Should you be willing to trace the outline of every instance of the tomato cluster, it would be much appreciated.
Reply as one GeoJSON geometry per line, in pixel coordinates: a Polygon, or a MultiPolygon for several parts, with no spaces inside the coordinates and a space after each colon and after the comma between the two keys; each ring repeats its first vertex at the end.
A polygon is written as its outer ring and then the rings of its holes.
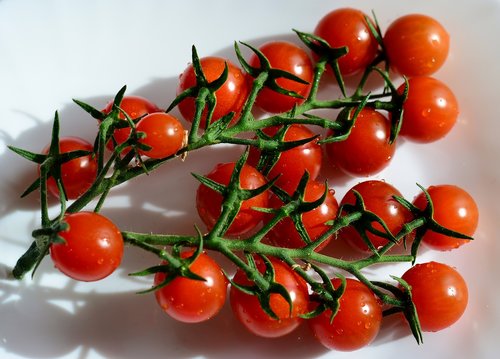
{"type": "MultiPolygon", "coordinates": [[[[169,315],[182,322],[200,322],[213,318],[225,304],[227,294],[234,315],[250,332],[263,337],[278,337],[288,334],[306,320],[315,337],[327,348],[346,351],[358,349],[373,341],[380,329],[385,308],[380,289],[364,277],[338,275],[317,288],[307,276],[308,266],[290,265],[290,256],[280,255],[279,250],[304,251],[306,259],[320,252],[326,253],[332,240],[344,241],[365,258],[382,256],[388,251],[421,242],[431,249],[452,250],[469,241],[454,237],[442,227],[472,237],[478,224],[478,209],[473,199],[465,190],[453,185],[434,185],[419,193],[412,202],[404,200],[399,190],[386,181],[366,178],[382,171],[396,154],[397,135],[424,144],[445,137],[458,118],[458,103],[451,90],[439,80],[431,77],[445,62],[449,46],[449,35],[437,21],[424,15],[407,15],[395,20],[383,34],[375,20],[357,9],[342,8],[325,15],[318,23],[312,35],[314,46],[347,47],[347,53],[336,60],[328,59],[327,74],[334,73],[337,78],[383,74],[383,79],[395,73],[405,77],[398,86],[393,86],[393,102],[381,109],[367,97],[362,102],[358,91],[350,98],[354,103],[338,112],[337,123],[341,125],[323,132],[323,137],[307,124],[291,122],[257,128],[252,139],[254,144],[240,160],[218,164],[202,179],[196,194],[196,209],[208,232],[231,241],[254,244],[253,234],[265,229],[261,244],[274,254],[240,253],[232,261],[240,265],[231,279],[210,255],[210,251],[180,250],[177,244],[171,256],[147,243],[142,245],[160,256],[163,260],[147,274],[154,274],[155,296],[161,308],[169,315]],[[361,180],[338,201],[335,192],[322,178],[325,163],[361,180]],[[408,224],[425,217],[432,227],[424,231],[411,229],[408,224]],[[274,147],[257,146],[269,142],[283,146],[296,143],[279,151],[274,147]],[[244,197],[239,202],[233,198],[235,193],[244,197]],[[331,232],[332,223],[341,225],[331,232]],[[349,222],[341,222],[340,218],[351,218],[349,222]],[[330,291],[326,298],[323,289],[330,291]]],[[[324,60],[322,53],[312,53],[293,43],[278,40],[264,43],[239,67],[223,57],[203,57],[182,71],[177,91],[179,112],[187,123],[199,122],[199,133],[208,132],[215,122],[229,119],[227,128],[238,125],[257,77],[263,71],[281,75],[276,78],[269,75],[256,95],[254,104],[261,112],[293,119],[299,106],[321,107],[310,98],[317,64],[324,60]],[[199,89],[217,86],[207,93],[199,89]]],[[[182,155],[189,144],[183,122],[140,96],[124,96],[109,102],[102,110],[88,110],[97,120],[103,138],[95,144],[106,147],[120,161],[164,160],[182,155]]],[[[56,267],[71,278],[84,281],[99,280],[111,274],[121,263],[124,241],[121,232],[110,220],[96,212],[66,212],[49,245],[50,255],[56,267]]],[[[412,266],[391,289],[405,315],[415,308],[423,331],[440,331],[456,322],[464,312],[468,296],[465,281],[456,270],[444,264],[431,262],[412,266]]],[[[63,162],[46,180],[47,191],[55,196],[76,200],[89,191],[98,179],[100,168],[98,148],[79,138],[60,138],[57,151],[52,144],[43,152],[48,158],[63,162]],[[83,155],[66,157],[77,151],[83,155]]]]}

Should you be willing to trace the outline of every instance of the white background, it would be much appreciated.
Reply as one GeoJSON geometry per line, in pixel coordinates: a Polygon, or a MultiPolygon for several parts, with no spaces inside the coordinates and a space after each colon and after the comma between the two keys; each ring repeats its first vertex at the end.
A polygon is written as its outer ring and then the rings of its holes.
{"type": "MultiPolygon", "coordinates": [[[[498,305],[499,246],[497,226],[500,220],[496,202],[500,197],[499,134],[498,107],[500,8],[497,1],[334,1],[256,0],[251,2],[235,1],[166,1],[142,0],[78,1],[0,0],[0,358],[231,358],[237,357],[342,358],[346,357],[389,358],[402,355],[408,358],[492,357],[499,350],[500,312],[498,305]],[[334,7],[351,6],[367,11],[375,10],[383,30],[395,18],[406,13],[419,12],[434,16],[449,30],[452,43],[448,62],[435,76],[453,88],[461,106],[460,122],[448,137],[430,146],[401,142],[391,167],[374,177],[390,181],[410,199],[417,193],[415,181],[424,185],[452,183],[467,189],[476,199],[480,208],[480,225],[474,242],[454,252],[436,254],[425,251],[419,261],[437,259],[457,267],[469,284],[470,304],[461,321],[444,332],[424,334],[424,345],[417,346],[413,338],[393,320],[386,322],[378,338],[367,348],[355,353],[330,353],[317,344],[304,326],[288,337],[276,340],[263,340],[246,333],[232,317],[228,306],[212,322],[194,326],[175,323],[162,313],[151,295],[136,295],[135,291],[149,287],[149,281],[128,278],[127,273],[152,265],[157,259],[128,248],[121,270],[102,282],[91,284],[76,283],[66,279],[55,270],[47,259],[34,277],[18,282],[9,278],[9,271],[31,241],[31,231],[39,225],[38,202],[35,194],[20,200],[19,195],[37,176],[34,166],[6,150],[6,144],[38,151],[48,142],[54,111],[59,110],[63,135],[77,135],[91,141],[96,132],[96,124],[71,102],[74,97],[100,108],[126,83],[130,93],[145,96],[164,108],[174,98],[178,76],[189,62],[191,45],[195,43],[201,56],[218,55],[235,59],[232,48],[235,39],[257,44],[272,38],[293,40],[292,28],[310,32],[322,16],[334,7]]],[[[171,163],[152,175],[116,190],[104,212],[125,230],[192,234],[193,223],[199,223],[194,207],[195,183],[189,172],[206,173],[215,163],[235,159],[235,150],[222,148],[190,155],[185,163],[171,163]]],[[[330,179],[339,199],[357,179],[330,179]]],[[[402,274],[406,267],[389,265],[378,274],[402,274]]]]}

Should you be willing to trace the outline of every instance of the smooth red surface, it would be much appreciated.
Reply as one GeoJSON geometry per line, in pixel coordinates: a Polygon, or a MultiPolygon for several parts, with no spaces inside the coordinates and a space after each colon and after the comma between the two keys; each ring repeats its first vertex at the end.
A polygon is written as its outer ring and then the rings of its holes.
{"type": "Polygon", "coordinates": [[[347,8],[341,8],[331,12],[321,19],[314,30],[314,34],[326,40],[332,48],[348,47],[348,53],[338,60],[340,70],[343,75],[350,75],[362,71],[374,60],[378,50],[378,44],[371,32],[365,18],[367,15],[357,9],[347,8]]]}
{"type": "MultiPolygon", "coordinates": [[[[275,273],[275,281],[284,286],[289,293],[292,300],[292,310],[290,314],[290,305],[281,295],[273,293],[270,299],[270,306],[273,312],[278,316],[279,320],[271,318],[262,308],[256,296],[247,294],[232,286],[230,290],[230,300],[232,311],[241,324],[254,334],[262,337],[271,338],[280,337],[290,333],[298,327],[302,321],[300,315],[307,313],[309,304],[307,285],[305,281],[288,266],[283,262],[270,257],[275,273]]],[[[248,286],[253,284],[240,268],[234,276],[233,281],[240,285],[248,286]]],[[[261,258],[256,258],[257,267],[262,274],[265,270],[265,266],[261,258]]]]}
{"type": "MultiPolygon", "coordinates": [[[[332,322],[330,322],[331,310],[327,310],[320,315],[308,321],[311,329],[317,339],[326,347],[333,350],[346,351],[351,351],[359,349],[371,343],[377,335],[380,328],[382,317],[382,308],[379,300],[367,286],[357,280],[353,279],[347,278],[346,289],[339,301],[340,307],[332,322]]],[[[331,280],[335,288],[340,287],[341,280],[337,278],[331,280]]]]}
{"type": "MultiPolygon", "coordinates": [[[[248,95],[250,87],[247,77],[238,67],[228,60],[220,57],[205,57],[200,59],[201,66],[204,74],[208,82],[216,81],[223,73],[225,64],[228,66],[228,77],[226,81],[215,93],[217,103],[214,110],[212,122],[217,120],[231,112],[235,113],[235,120],[239,115],[248,95]]],[[[196,85],[196,77],[191,63],[180,76],[177,94],[178,95],[187,89],[196,85]]],[[[181,102],[178,107],[185,120],[192,122],[195,114],[195,99],[190,97],[181,102]]],[[[200,125],[203,129],[205,125],[207,112],[205,107],[200,125]]]]}
{"type": "MultiPolygon", "coordinates": [[[[61,177],[67,199],[76,199],[91,187],[97,175],[97,159],[91,154],[78,157],[62,164],[61,167],[61,177]]],[[[86,141],[78,137],[62,137],[59,141],[59,150],[60,154],[78,150],[82,150],[92,152],[94,147],[86,141]]],[[[47,188],[50,194],[59,199],[59,190],[56,181],[51,176],[47,180],[47,188]]],[[[47,145],[43,152],[48,153],[49,149],[47,145]]]]}
{"type": "MultiPolygon", "coordinates": [[[[479,210],[472,196],[465,190],[455,185],[438,185],[427,188],[427,190],[433,203],[434,209],[433,217],[436,222],[444,227],[461,233],[470,236],[474,234],[478,224],[479,216],[479,210]]],[[[431,231],[427,231],[422,241],[431,248],[443,251],[455,249],[465,244],[470,242],[470,240],[451,237],[431,231]]],[[[414,199],[413,203],[422,210],[427,206],[428,202],[423,192],[414,199]]]]}
{"type": "Polygon", "coordinates": [[[389,61],[391,67],[403,75],[410,77],[417,76],[430,75],[437,71],[445,62],[448,55],[450,43],[450,38],[445,28],[436,20],[426,15],[420,14],[408,14],[397,19],[387,28],[383,40],[389,61]]]}
{"type": "MultiPolygon", "coordinates": [[[[155,291],[155,295],[158,303],[163,310],[170,316],[179,321],[187,323],[196,323],[208,320],[214,317],[223,308],[226,298],[227,288],[228,282],[219,265],[206,253],[201,253],[188,268],[194,273],[206,280],[204,281],[181,277],[177,277],[165,286],[155,291]]],[[[162,272],[158,272],[155,276],[154,282],[155,286],[160,284],[166,279],[166,274],[162,272]]],[[[193,250],[182,254],[183,259],[193,255],[193,250]]]]}
{"type": "MultiPolygon", "coordinates": [[[[269,197],[268,191],[251,198],[243,201],[238,213],[227,231],[228,235],[236,236],[241,235],[253,229],[262,219],[264,214],[253,209],[252,207],[259,207],[263,208],[267,206],[269,197]]],[[[206,226],[211,230],[221,214],[223,198],[221,194],[211,189],[204,185],[200,185],[197,190],[196,205],[199,214],[206,226]]],[[[240,186],[244,189],[254,189],[262,186],[267,182],[264,176],[251,166],[244,165],[240,174],[240,186]]],[[[225,185],[229,184],[230,179],[236,163],[226,163],[217,165],[206,177],[211,179],[218,183],[225,185]]]]}
{"type": "MultiPolygon", "coordinates": [[[[449,133],[456,123],[459,112],[459,106],[456,98],[451,89],[439,80],[429,77],[414,77],[409,79],[409,89],[408,96],[403,106],[403,119],[400,134],[415,142],[424,143],[432,142],[442,138],[449,133]]],[[[403,93],[405,85],[403,84],[398,89],[398,93],[403,93]]]]}
{"type": "Polygon", "coordinates": [[[326,150],[330,163],[344,172],[353,176],[369,176],[378,173],[388,165],[393,157],[396,148],[395,143],[389,144],[390,132],[390,123],[386,117],[379,112],[369,108],[364,108],[359,114],[349,136],[346,140],[326,144],[326,150]]]}
{"type": "Polygon", "coordinates": [[[163,112],[153,113],[146,116],[137,123],[136,130],[139,132],[144,132],[146,137],[138,141],[141,143],[149,146],[152,148],[146,151],[142,150],[138,151],[142,154],[152,158],[158,159],[173,155],[182,147],[184,140],[184,128],[177,118],[169,114],[163,112]]]}
{"type": "Polygon", "coordinates": [[[120,265],[123,254],[123,241],[120,230],[107,218],[95,212],[77,212],[79,213],[69,214],[63,219],[70,227],[66,230],[58,233],[67,243],[53,243],[50,247],[50,255],[56,267],[62,272],[73,279],[83,281],[94,281],[102,279],[114,272],[116,268],[120,265]]]}
{"type": "Polygon", "coordinates": [[[468,291],[466,283],[462,276],[453,268],[445,264],[433,262],[416,265],[403,274],[402,279],[406,281],[411,287],[412,299],[415,305],[419,319],[422,331],[429,332],[435,332],[446,328],[452,325],[462,316],[466,309],[468,301],[468,291]]]}
{"type": "MultiPolygon", "coordinates": [[[[272,68],[283,70],[292,74],[308,82],[308,84],[303,84],[292,80],[281,78],[276,80],[277,84],[284,89],[289,91],[293,91],[304,98],[299,98],[288,96],[267,88],[261,90],[256,100],[256,104],[265,111],[272,113],[279,113],[288,111],[292,109],[294,105],[302,103],[309,93],[313,76],[313,65],[308,55],[305,50],[292,43],[284,41],[272,41],[265,44],[258,48],[266,57],[269,61],[272,68]]],[[[260,62],[257,56],[254,54],[250,61],[250,65],[254,67],[260,67],[260,62]]]]}

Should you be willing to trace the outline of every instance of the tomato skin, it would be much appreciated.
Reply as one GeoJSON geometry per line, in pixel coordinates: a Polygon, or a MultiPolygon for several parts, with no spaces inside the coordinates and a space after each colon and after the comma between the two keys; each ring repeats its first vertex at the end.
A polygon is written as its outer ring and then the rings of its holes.
{"type": "MultiPolygon", "coordinates": [[[[318,316],[308,320],[311,329],[317,339],[326,347],[330,349],[342,351],[353,351],[361,348],[371,343],[378,333],[380,328],[382,317],[382,307],[380,301],[368,287],[364,284],[355,279],[347,278],[345,291],[339,301],[340,307],[331,324],[330,322],[331,310],[327,310],[318,316]]],[[[339,287],[342,281],[338,278],[333,278],[332,282],[335,288],[339,287]]]]}
{"type": "MultiPolygon", "coordinates": [[[[201,281],[182,277],[178,277],[165,286],[155,291],[155,296],[158,303],[165,313],[179,321],[187,323],[196,323],[205,321],[214,317],[222,308],[225,304],[228,282],[220,266],[207,254],[203,252],[196,258],[190,266],[190,270],[194,273],[204,278],[206,281],[201,281]]],[[[166,279],[166,274],[161,272],[155,273],[154,286],[161,284],[166,279]]],[[[193,254],[193,250],[181,253],[182,258],[187,258],[193,254]]]]}
{"type": "MultiPolygon", "coordinates": [[[[312,241],[316,240],[325,232],[330,228],[324,223],[335,219],[338,211],[338,203],[334,196],[334,192],[331,188],[327,194],[327,196],[322,204],[316,208],[302,214],[302,221],[307,232],[312,241]]],[[[286,217],[277,223],[268,234],[268,238],[274,245],[286,248],[301,248],[306,245],[296,229],[294,223],[290,217],[286,217]]],[[[309,180],[306,186],[304,200],[310,202],[317,200],[322,196],[325,190],[325,183],[309,180]]],[[[276,196],[272,196],[269,204],[270,208],[280,208],[284,203],[276,196]]],[[[332,237],[330,237],[314,250],[319,252],[329,243],[332,237]]],[[[296,188],[290,187],[284,188],[289,194],[293,194],[296,188]]]]}
{"type": "MultiPolygon", "coordinates": [[[[309,173],[310,179],[316,179],[320,172],[322,161],[322,150],[316,139],[302,145],[282,152],[279,158],[267,176],[270,180],[279,175],[276,184],[280,186],[287,184],[290,187],[296,187],[306,170],[309,173]]],[[[292,124],[286,131],[284,138],[285,143],[315,137],[314,133],[304,125],[296,124],[292,124]]],[[[248,163],[255,167],[259,161],[260,151],[252,147],[249,154],[248,163]]],[[[267,135],[274,136],[280,127],[270,127],[263,130],[267,135]]]]}
{"type": "MultiPolygon", "coordinates": [[[[256,105],[265,111],[272,113],[277,113],[286,112],[292,109],[294,105],[302,103],[309,93],[313,76],[313,65],[307,53],[301,48],[291,42],[283,41],[272,41],[262,45],[259,49],[266,57],[269,61],[272,68],[274,68],[286,71],[308,82],[310,84],[303,84],[290,80],[281,78],[276,80],[277,84],[281,87],[289,91],[293,91],[305,98],[297,98],[281,94],[269,88],[265,88],[260,91],[256,100],[256,105]]],[[[260,67],[260,62],[257,56],[253,55],[249,62],[252,67],[260,67]]]]}
{"type": "MultiPolygon", "coordinates": [[[[309,303],[307,283],[287,265],[283,262],[271,257],[270,260],[273,266],[275,273],[275,281],[285,287],[289,293],[292,300],[292,311],[290,316],[290,307],[286,300],[279,294],[271,294],[270,302],[270,306],[274,313],[278,316],[279,320],[275,320],[263,311],[256,296],[250,295],[243,292],[233,286],[230,287],[230,302],[232,310],[237,319],[252,333],[258,336],[269,338],[274,338],[283,336],[295,330],[303,321],[299,316],[308,312],[309,303]]],[[[241,269],[238,269],[233,279],[237,284],[245,286],[253,285],[254,283],[250,281],[241,269]]],[[[261,258],[256,258],[257,267],[262,274],[265,270],[265,265],[261,258]]]]}
{"type": "Polygon", "coordinates": [[[314,34],[322,38],[328,42],[332,48],[337,48],[347,46],[349,52],[338,60],[340,70],[343,75],[352,75],[365,69],[376,57],[379,45],[369,28],[368,24],[365,19],[366,15],[362,12],[358,10],[350,8],[340,8],[329,13],[321,19],[314,30],[314,34]]]}
{"type": "MultiPolygon", "coordinates": [[[[464,234],[469,236],[473,235],[478,225],[479,213],[477,205],[471,195],[461,188],[454,185],[438,185],[427,188],[434,206],[434,212],[433,216],[434,220],[444,227],[464,234]]],[[[423,243],[433,249],[444,251],[455,249],[471,241],[470,240],[455,238],[429,231],[428,230],[423,237],[423,243]]],[[[414,199],[413,204],[419,208],[424,210],[428,203],[423,191],[414,199]]]]}
{"type": "MultiPolygon", "coordinates": [[[[405,223],[411,221],[412,217],[412,213],[394,199],[393,196],[403,196],[394,186],[384,181],[374,180],[368,180],[357,184],[349,189],[341,201],[340,206],[347,204],[355,204],[356,200],[354,193],[355,190],[360,194],[367,210],[374,213],[382,219],[392,234],[396,235],[402,228],[405,223]]],[[[340,229],[339,238],[346,241],[355,249],[365,252],[370,250],[359,233],[351,226],[340,229]]],[[[371,233],[366,234],[371,243],[378,249],[387,244],[389,240],[371,233]]],[[[373,223],[373,227],[383,232],[383,227],[377,223],[373,223]]]]}
{"type": "MultiPolygon", "coordinates": [[[[201,66],[208,82],[215,81],[223,72],[226,62],[228,67],[228,77],[226,81],[215,93],[217,103],[214,110],[212,122],[216,121],[231,112],[235,113],[234,121],[239,116],[250,90],[250,86],[247,77],[238,67],[228,60],[220,57],[205,57],[200,59],[201,66]]],[[[187,89],[196,85],[196,78],[193,66],[191,63],[180,76],[179,83],[177,90],[177,96],[187,89]]],[[[185,120],[192,122],[195,114],[195,99],[190,97],[179,103],[178,107],[185,120]]],[[[200,124],[200,128],[204,128],[206,120],[206,115],[207,111],[205,107],[200,124]]]]}
{"type": "MultiPolygon", "coordinates": [[[[61,177],[67,199],[76,199],[89,189],[96,178],[97,172],[97,160],[92,154],[84,156],[78,157],[61,165],[61,177]]],[[[59,139],[59,150],[61,154],[77,150],[93,151],[93,146],[86,141],[78,137],[63,137],[59,139]]],[[[50,194],[59,199],[59,190],[56,182],[52,176],[47,179],[47,188],[50,194]]],[[[49,145],[43,151],[46,155],[49,150],[49,145]]]]}
{"type": "Polygon", "coordinates": [[[145,155],[151,158],[160,159],[174,154],[183,146],[184,138],[184,128],[178,119],[171,115],[163,112],[158,112],[147,115],[138,122],[136,128],[137,132],[144,132],[147,136],[144,138],[139,140],[140,143],[150,146],[151,150],[139,150],[140,154],[145,155]]]}
{"type": "MultiPolygon", "coordinates": [[[[445,84],[438,80],[430,77],[421,76],[408,79],[409,85],[408,96],[403,106],[403,119],[400,134],[415,142],[424,143],[432,142],[442,138],[449,133],[455,124],[459,113],[458,101],[451,90],[445,84]]],[[[403,93],[405,86],[403,83],[398,89],[399,94],[403,93]]]]}
{"type": "MultiPolygon", "coordinates": [[[[161,111],[155,104],[143,97],[139,96],[124,96],[119,106],[131,119],[136,119],[144,115],[161,111]]],[[[130,128],[125,127],[125,128],[116,129],[113,133],[113,137],[118,145],[119,145],[126,141],[129,137],[131,132],[130,128]]],[[[101,111],[105,114],[109,114],[113,109],[113,105],[114,101],[109,101],[105,108],[101,111]]],[[[107,144],[107,148],[111,151],[113,151],[114,147],[113,141],[111,139],[107,144]]],[[[120,111],[119,118],[125,121],[126,120],[124,114],[120,111]]],[[[123,154],[126,154],[127,150],[123,150],[123,154]]]]}
{"type": "Polygon", "coordinates": [[[349,136],[346,140],[338,142],[327,143],[325,147],[330,163],[344,172],[352,176],[369,176],[379,172],[389,164],[395,152],[395,141],[391,144],[389,143],[390,133],[390,124],[387,118],[379,112],[369,108],[364,108],[359,114],[349,136]]]}
{"type": "Polygon", "coordinates": [[[426,15],[418,14],[408,14],[397,19],[389,25],[385,33],[383,40],[390,66],[395,70],[401,74],[409,77],[430,75],[437,71],[444,63],[448,55],[450,39],[446,29],[436,20],[426,15]]]}
{"type": "Polygon", "coordinates": [[[411,287],[412,299],[415,305],[419,319],[422,331],[427,332],[435,332],[446,328],[458,321],[466,309],[468,301],[468,291],[466,283],[462,276],[453,268],[445,264],[434,262],[427,262],[429,263],[417,264],[404,273],[402,277],[411,287]]]}
{"type": "MultiPolygon", "coordinates": [[[[239,236],[253,229],[263,218],[264,214],[251,208],[254,207],[267,207],[269,195],[267,190],[257,196],[246,200],[242,203],[239,211],[226,233],[231,236],[239,236]]],[[[201,219],[209,229],[212,229],[220,215],[223,198],[221,194],[202,184],[197,189],[196,203],[197,209],[201,219]]],[[[240,174],[240,186],[245,189],[254,189],[264,185],[267,181],[263,175],[250,165],[245,164],[240,174]]],[[[206,177],[224,185],[228,184],[232,173],[235,167],[235,163],[224,163],[216,166],[206,177]]]]}
{"type": "Polygon", "coordinates": [[[50,255],[55,265],[58,269],[69,277],[81,281],[96,281],[104,278],[111,274],[120,264],[122,259],[124,246],[122,236],[120,230],[107,218],[95,212],[86,212],[85,211],[66,215],[64,221],[68,224],[69,228],[58,233],[67,243],[52,243],[50,247],[50,255]]]}

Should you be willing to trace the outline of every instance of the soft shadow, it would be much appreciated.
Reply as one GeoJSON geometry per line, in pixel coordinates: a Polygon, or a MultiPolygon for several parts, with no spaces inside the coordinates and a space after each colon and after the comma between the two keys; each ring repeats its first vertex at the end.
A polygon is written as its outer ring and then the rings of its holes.
{"type": "MultiPolygon", "coordinates": [[[[82,359],[93,349],[106,357],[138,358],[149,352],[164,352],[163,358],[190,358],[202,355],[206,358],[224,358],[245,357],[310,358],[322,355],[326,350],[315,341],[305,324],[287,337],[271,340],[256,337],[247,332],[232,316],[228,304],[213,321],[197,325],[188,325],[176,322],[165,315],[156,304],[153,294],[138,295],[128,290],[115,293],[102,293],[98,292],[80,293],[73,281],[61,288],[47,287],[40,282],[17,282],[7,280],[9,269],[3,268],[0,280],[0,334],[5,350],[31,358],[51,358],[77,351],[82,359]],[[28,344],[23,338],[32,338],[28,344]]],[[[227,162],[236,160],[243,149],[227,146],[216,146],[189,154],[185,161],[177,160],[170,162],[148,175],[113,189],[102,212],[114,220],[122,230],[159,233],[194,234],[194,223],[203,228],[195,209],[195,195],[198,184],[190,172],[205,174],[218,162],[227,162]]],[[[17,210],[36,211],[39,205],[36,192],[21,200],[19,196],[37,176],[36,166],[7,151],[0,156],[0,163],[11,163],[9,172],[2,175],[0,217],[7,216],[17,210]]],[[[75,104],[69,101],[59,112],[62,136],[75,134],[92,142],[97,130],[97,123],[75,104]]],[[[151,279],[131,278],[127,274],[156,264],[157,258],[142,251],[128,248],[120,270],[114,274],[117,278],[148,289],[151,279]]],[[[175,96],[178,77],[154,79],[147,85],[127,93],[146,97],[165,108],[175,96]]],[[[11,145],[38,152],[49,142],[52,123],[36,119],[37,125],[14,139],[5,139],[11,145]]],[[[113,98],[114,93],[79,99],[101,109],[113,98]]],[[[332,187],[343,185],[350,179],[327,167],[324,177],[335,178],[330,183],[332,187]]],[[[338,242],[328,250],[344,259],[353,253],[338,242]]],[[[54,271],[47,258],[36,275],[41,277],[54,271]]],[[[233,47],[228,47],[213,55],[235,59],[233,47]]],[[[248,41],[257,47],[272,38],[262,38],[248,41]]],[[[298,42],[294,35],[282,35],[283,40],[298,42]]],[[[388,334],[384,337],[376,342],[381,343],[389,340],[388,334]]],[[[18,239],[26,243],[26,249],[30,239],[18,239]]]]}
{"type": "MultiPolygon", "coordinates": [[[[128,291],[112,293],[79,292],[74,282],[69,282],[62,288],[47,288],[36,282],[26,285],[0,280],[0,314],[2,318],[0,329],[4,350],[32,358],[52,358],[62,356],[74,351],[79,353],[78,358],[86,358],[92,349],[105,357],[134,358],[144,357],[145,353],[156,353],[146,357],[151,358],[191,358],[202,355],[206,358],[217,358],[252,357],[242,353],[242,349],[251,354],[253,349],[265,356],[281,358],[289,357],[304,358],[320,355],[324,350],[308,332],[308,328],[305,324],[286,337],[272,340],[260,338],[248,333],[232,315],[228,305],[212,320],[199,324],[185,324],[177,322],[164,314],[156,303],[153,294],[138,294],[128,291]],[[31,338],[28,346],[24,338],[31,338]]],[[[38,273],[42,278],[45,273],[38,273]]]]}

